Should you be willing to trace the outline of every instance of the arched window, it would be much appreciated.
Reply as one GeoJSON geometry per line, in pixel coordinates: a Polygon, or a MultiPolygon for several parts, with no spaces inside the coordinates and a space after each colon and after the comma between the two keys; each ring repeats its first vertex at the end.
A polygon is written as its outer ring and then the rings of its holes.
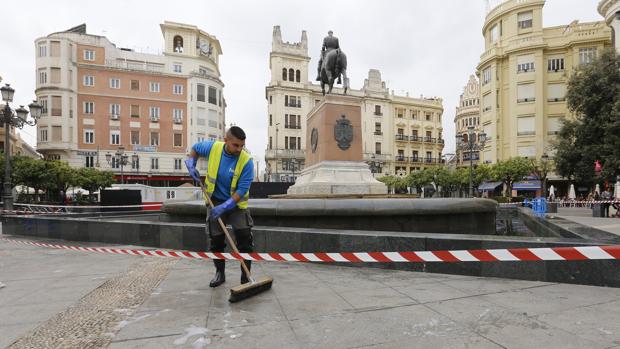
{"type": "Polygon", "coordinates": [[[289,81],[293,81],[294,83],[294,74],[295,74],[293,69],[291,69],[293,68],[289,69],[288,73],[289,75],[288,79],[289,81]]]}
{"type": "Polygon", "coordinates": [[[472,140],[471,138],[472,143],[475,143],[476,141],[477,136],[476,134],[472,134],[472,140]]]}
{"type": "Polygon", "coordinates": [[[287,79],[287,70],[288,69],[284,68],[282,70],[282,78],[285,82],[287,79]]]}
{"type": "Polygon", "coordinates": [[[468,142],[468,135],[469,134],[465,133],[463,135],[463,142],[466,143],[468,142]]]}
{"type": "Polygon", "coordinates": [[[184,47],[183,42],[183,38],[179,35],[178,35],[174,37],[173,42],[174,52],[181,53],[183,53],[184,47]]]}
{"type": "Polygon", "coordinates": [[[296,70],[296,82],[300,82],[300,77],[301,73],[300,70],[296,70]]]}

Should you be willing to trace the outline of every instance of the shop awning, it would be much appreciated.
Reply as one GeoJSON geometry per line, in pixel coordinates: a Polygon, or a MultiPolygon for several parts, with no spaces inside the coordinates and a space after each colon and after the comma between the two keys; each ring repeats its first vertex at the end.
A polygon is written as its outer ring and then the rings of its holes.
{"type": "Polygon", "coordinates": [[[495,190],[498,186],[502,185],[502,182],[500,181],[496,182],[484,182],[478,186],[478,190],[481,191],[490,191],[495,190]]]}
{"type": "Polygon", "coordinates": [[[515,190],[539,190],[542,188],[541,185],[541,181],[537,180],[527,180],[525,181],[521,181],[513,183],[512,189],[515,190]]]}

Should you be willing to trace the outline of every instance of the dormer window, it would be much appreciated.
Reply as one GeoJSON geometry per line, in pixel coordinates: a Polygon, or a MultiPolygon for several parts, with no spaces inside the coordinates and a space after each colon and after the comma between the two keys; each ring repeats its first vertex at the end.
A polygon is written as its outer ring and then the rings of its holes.
{"type": "Polygon", "coordinates": [[[184,50],[183,45],[183,39],[181,36],[177,35],[178,36],[175,36],[173,40],[174,52],[177,53],[183,53],[184,50]]]}

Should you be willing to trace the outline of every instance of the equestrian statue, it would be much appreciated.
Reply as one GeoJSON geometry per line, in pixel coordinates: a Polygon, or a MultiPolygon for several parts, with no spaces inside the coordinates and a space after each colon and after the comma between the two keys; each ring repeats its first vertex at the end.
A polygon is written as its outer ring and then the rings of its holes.
{"type": "Polygon", "coordinates": [[[347,60],[345,53],[340,48],[338,38],[333,35],[333,31],[330,30],[324,39],[321,51],[321,57],[318,64],[318,75],[316,80],[321,82],[321,87],[324,96],[326,94],[325,85],[329,86],[327,93],[331,94],[335,79],[337,79],[337,84],[341,84],[343,80],[344,95],[346,94],[349,87],[349,80],[346,74],[347,60]]]}

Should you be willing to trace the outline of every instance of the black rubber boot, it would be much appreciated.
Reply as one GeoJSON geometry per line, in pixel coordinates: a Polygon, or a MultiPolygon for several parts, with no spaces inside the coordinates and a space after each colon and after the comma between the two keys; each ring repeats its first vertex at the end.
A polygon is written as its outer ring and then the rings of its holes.
{"type": "Polygon", "coordinates": [[[209,286],[212,287],[217,287],[224,283],[225,281],[225,260],[215,259],[214,264],[216,268],[216,273],[214,277],[210,282],[209,286]]]}
{"type": "MultiPolygon", "coordinates": [[[[249,282],[249,280],[245,273],[243,269],[243,267],[241,267],[241,276],[240,280],[241,284],[244,284],[249,282]]],[[[251,267],[252,261],[248,260],[245,260],[244,262],[249,270],[251,270],[251,267]]]]}

